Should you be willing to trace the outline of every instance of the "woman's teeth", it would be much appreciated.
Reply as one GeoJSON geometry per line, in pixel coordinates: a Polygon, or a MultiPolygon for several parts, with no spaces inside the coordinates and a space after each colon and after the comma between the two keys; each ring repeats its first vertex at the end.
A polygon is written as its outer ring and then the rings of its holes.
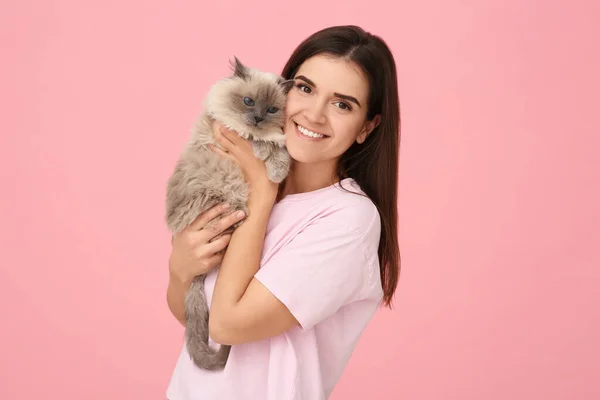
{"type": "Polygon", "coordinates": [[[321,138],[325,137],[325,135],[319,134],[311,131],[299,125],[297,125],[299,131],[305,136],[312,138],[321,138]]]}

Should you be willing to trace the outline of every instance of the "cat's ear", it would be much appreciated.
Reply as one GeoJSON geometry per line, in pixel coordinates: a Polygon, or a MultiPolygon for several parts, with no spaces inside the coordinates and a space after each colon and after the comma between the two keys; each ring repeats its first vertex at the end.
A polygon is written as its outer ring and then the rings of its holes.
{"type": "Polygon", "coordinates": [[[294,84],[294,80],[292,79],[287,80],[281,77],[280,77],[278,81],[279,83],[283,88],[285,93],[287,94],[292,88],[294,84]]]}
{"type": "Polygon", "coordinates": [[[248,77],[248,71],[247,67],[240,62],[238,58],[234,56],[234,61],[230,63],[233,70],[233,75],[240,78],[244,79],[248,77]]]}

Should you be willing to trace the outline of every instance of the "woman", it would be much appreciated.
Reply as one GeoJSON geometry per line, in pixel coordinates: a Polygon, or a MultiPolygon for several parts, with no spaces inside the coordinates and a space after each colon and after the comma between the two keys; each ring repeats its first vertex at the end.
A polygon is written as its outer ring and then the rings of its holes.
{"type": "Polygon", "coordinates": [[[397,173],[399,141],[399,111],[395,64],[392,55],[383,41],[356,26],[326,28],[308,38],[295,50],[281,74],[296,83],[288,95],[284,130],[288,150],[294,161],[290,175],[279,187],[268,180],[263,162],[253,156],[250,143],[215,125],[215,137],[226,151],[213,147],[214,151],[239,163],[251,188],[248,217],[232,234],[209,244],[210,239],[245,216],[231,214],[223,219],[218,229],[203,229],[208,221],[226,212],[226,207],[218,206],[203,214],[185,231],[174,238],[170,260],[169,307],[177,319],[185,324],[184,297],[194,276],[208,272],[205,285],[210,305],[210,337],[216,343],[233,345],[224,371],[210,372],[195,367],[183,346],[167,392],[169,400],[222,399],[326,399],[334,388],[360,336],[380,304],[390,306],[399,275],[399,254],[397,238],[397,173]],[[228,245],[224,257],[214,254],[228,245]]]}

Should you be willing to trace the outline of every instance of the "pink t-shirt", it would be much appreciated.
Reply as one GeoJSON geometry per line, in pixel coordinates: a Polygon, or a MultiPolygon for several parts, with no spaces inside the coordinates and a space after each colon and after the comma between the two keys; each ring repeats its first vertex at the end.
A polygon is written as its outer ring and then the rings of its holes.
{"type": "MultiPolygon", "coordinates": [[[[261,260],[261,267],[255,277],[281,301],[285,304],[301,325],[275,337],[232,347],[225,370],[214,372],[199,369],[191,361],[184,344],[166,393],[169,400],[316,400],[328,398],[348,362],[360,336],[375,313],[383,296],[379,272],[378,247],[380,236],[380,219],[377,209],[368,198],[344,191],[338,184],[314,191],[287,196],[274,206],[268,224],[261,260]]],[[[210,272],[205,282],[207,298],[211,299],[218,270],[210,272]]],[[[362,193],[353,179],[341,180],[344,189],[362,193]]]]}

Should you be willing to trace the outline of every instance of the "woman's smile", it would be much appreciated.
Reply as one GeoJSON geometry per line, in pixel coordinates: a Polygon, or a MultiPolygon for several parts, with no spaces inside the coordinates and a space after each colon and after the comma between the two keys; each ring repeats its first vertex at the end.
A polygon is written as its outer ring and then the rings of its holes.
{"type": "Polygon", "coordinates": [[[320,141],[329,138],[329,136],[323,134],[309,129],[295,122],[294,123],[296,128],[295,130],[298,136],[304,139],[311,141],[320,141]]]}

